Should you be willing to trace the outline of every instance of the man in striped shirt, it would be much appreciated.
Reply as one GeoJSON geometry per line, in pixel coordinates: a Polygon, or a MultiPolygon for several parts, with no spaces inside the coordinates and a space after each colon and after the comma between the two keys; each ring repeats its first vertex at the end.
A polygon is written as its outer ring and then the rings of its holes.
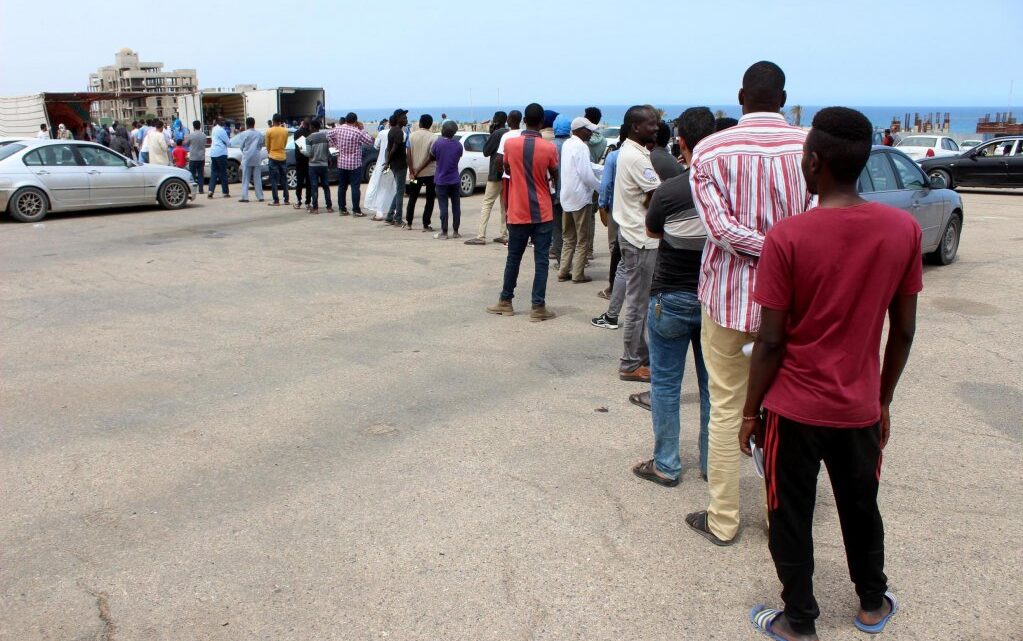
{"type": "Polygon", "coordinates": [[[736,126],[707,137],[694,149],[690,179],[696,207],[709,236],[703,255],[698,296],[703,306],[701,337],[710,384],[711,410],[709,433],[708,480],[711,502],[707,510],[687,515],[686,523],[718,546],[734,543],[739,527],[739,484],[740,452],[738,440],[751,363],[743,353],[743,346],[754,341],[760,322],[760,306],[752,300],[757,264],[767,231],[780,220],[806,211],[812,201],[800,168],[806,131],[789,125],[780,112],[786,100],[784,72],[774,63],[763,61],[753,65],[745,72],[738,98],[744,114],[736,126]]]}

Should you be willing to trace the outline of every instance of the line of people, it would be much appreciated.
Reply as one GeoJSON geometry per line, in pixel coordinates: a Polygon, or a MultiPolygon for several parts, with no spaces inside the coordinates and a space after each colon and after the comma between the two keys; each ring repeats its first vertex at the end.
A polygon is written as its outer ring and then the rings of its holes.
{"type": "MultiPolygon", "coordinates": [[[[834,106],[816,114],[811,132],[790,125],[780,113],[786,99],[784,72],[766,60],[747,69],[738,98],[744,116],[722,131],[707,107],[689,108],[676,120],[682,165],[664,150],[671,132],[651,105],[634,105],[624,116],[622,145],[599,166],[585,156],[593,126],[581,117],[569,122],[570,137],[559,146],[543,138],[544,109],[534,102],[523,111],[524,130],[501,141],[502,191],[505,195],[508,251],[500,295],[486,312],[511,317],[521,260],[531,242],[535,266],[529,320],[542,322],[556,317],[547,305],[547,283],[558,204],[563,237],[558,280],[585,283],[585,221],[594,193],[609,231],[609,250],[621,260],[612,265],[608,310],[592,324],[615,329],[623,307],[623,353],[618,367],[621,380],[651,382],[650,394],[629,399],[652,410],[653,456],[632,467],[635,476],[668,487],[678,486],[683,472],[679,450],[681,385],[688,351],[692,347],[700,392],[699,467],[711,495],[708,508],[685,516],[687,525],[716,546],[733,546],[740,534],[740,456],[763,456],[770,551],[783,587],[784,610],[756,605],[748,616],[757,629],[773,639],[814,641],[819,610],[812,590],[813,562],[812,523],[820,461],[827,466],[839,514],[850,574],[861,603],[852,623],[861,631],[879,633],[899,607],[884,574],[884,534],[877,500],[882,454],[891,431],[890,406],[914,336],[916,297],[922,288],[921,230],[904,211],[861,199],[855,184],[870,154],[873,128],[866,116],[854,110],[834,106]],[[883,364],[878,355],[886,315],[890,325],[883,364]]],[[[485,198],[483,222],[493,200],[485,198]]]]}

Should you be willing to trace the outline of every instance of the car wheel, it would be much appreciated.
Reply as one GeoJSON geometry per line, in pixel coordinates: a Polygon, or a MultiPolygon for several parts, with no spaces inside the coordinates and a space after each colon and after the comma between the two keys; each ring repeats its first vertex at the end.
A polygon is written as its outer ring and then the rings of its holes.
{"type": "Polygon", "coordinates": [[[158,194],[158,201],[163,208],[171,210],[183,208],[188,201],[188,187],[185,182],[179,179],[174,178],[166,181],[161,185],[158,194]]]}
{"type": "Polygon", "coordinates": [[[22,222],[37,222],[43,219],[48,211],[48,200],[44,192],[34,187],[26,187],[16,192],[9,202],[8,211],[15,220],[22,222]]]}
{"type": "Polygon", "coordinates": [[[960,240],[962,225],[962,218],[960,213],[956,212],[950,218],[943,233],[938,247],[932,253],[928,254],[929,261],[938,265],[949,265],[955,260],[960,240]]]}
{"type": "Polygon", "coordinates": [[[376,168],[376,163],[370,163],[367,167],[365,171],[363,172],[364,176],[364,182],[368,182],[371,180],[376,168]]]}
{"type": "Polygon", "coordinates": [[[943,180],[945,184],[947,189],[952,189],[953,185],[951,175],[946,171],[942,169],[932,169],[928,175],[929,179],[939,177],[943,180]]]}
{"type": "Polygon", "coordinates": [[[237,183],[241,182],[241,174],[240,163],[233,161],[229,161],[227,165],[227,177],[229,183],[237,183]]]}
{"type": "Polygon", "coordinates": [[[476,185],[476,178],[474,172],[469,169],[465,169],[460,175],[460,193],[461,197],[468,197],[473,195],[476,185]]]}
{"type": "Polygon", "coordinates": [[[286,176],[286,183],[289,189],[293,190],[297,188],[298,184],[297,173],[297,169],[294,167],[289,167],[286,171],[285,178],[286,176]]]}

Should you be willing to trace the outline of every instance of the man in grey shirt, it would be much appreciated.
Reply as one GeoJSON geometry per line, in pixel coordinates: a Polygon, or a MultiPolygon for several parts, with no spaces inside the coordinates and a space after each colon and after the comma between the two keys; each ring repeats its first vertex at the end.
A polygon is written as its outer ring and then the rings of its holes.
{"type": "Polygon", "coordinates": [[[207,136],[203,133],[201,122],[197,120],[193,122],[193,131],[185,136],[183,143],[188,149],[188,168],[194,179],[198,185],[198,194],[204,193],[204,170],[207,136]]]}
{"type": "Polygon", "coordinates": [[[262,156],[261,151],[264,145],[264,135],[255,129],[255,120],[252,116],[245,120],[246,130],[237,136],[237,142],[242,151],[242,195],[239,202],[249,202],[248,197],[249,182],[251,178],[258,202],[263,202],[261,166],[262,156]]]}
{"type": "Polygon", "coordinates": [[[670,142],[671,134],[670,128],[665,122],[661,121],[658,126],[658,131],[655,145],[650,153],[650,161],[655,171],[662,182],[681,174],[683,170],[677,159],[667,150],[667,146],[670,142]]]}
{"type": "Polygon", "coordinates": [[[321,131],[321,124],[319,119],[314,119],[309,122],[310,133],[306,138],[306,154],[309,159],[309,172],[311,199],[311,205],[308,210],[310,214],[319,214],[318,192],[321,184],[325,195],[326,212],[333,213],[332,201],[328,183],[328,163],[330,159],[329,141],[325,132],[321,131]]]}

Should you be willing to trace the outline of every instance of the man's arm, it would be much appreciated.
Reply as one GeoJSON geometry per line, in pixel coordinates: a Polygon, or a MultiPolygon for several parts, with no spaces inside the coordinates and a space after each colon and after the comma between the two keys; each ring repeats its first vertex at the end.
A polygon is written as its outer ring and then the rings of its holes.
{"type": "Polygon", "coordinates": [[[917,299],[917,294],[907,295],[897,294],[888,307],[889,330],[881,376],[881,444],[882,450],[886,445],[890,435],[890,413],[889,409],[897,385],[908,359],[915,334],[917,299]]]}
{"type": "Polygon", "coordinates": [[[763,427],[760,412],[764,397],[774,380],[780,367],[785,350],[785,331],[789,311],[770,309],[763,306],[761,325],[753,348],[746,400],[743,410],[743,421],[739,436],[739,445],[742,452],[748,456],[752,455],[749,443],[750,436],[755,434],[755,443],[763,448],[763,427]]]}
{"type": "Polygon", "coordinates": [[[743,226],[734,216],[730,205],[718,184],[711,162],[700,162],[694,160],[694,169],[691,176],[692,191],[698,212],[708,232],[708,239],[716,245],[733,254],[758,257],[763,247],[764,237],[759,231],[743,226]]]}
{"type": "Polygon", "coordinates": [[[663,190],[659,188],[651,199],[646,216],[646,236],[657,239],[663,239],[664,231],[664,225],[667,215],[667,210],[664,205],[663,190]]]}
{"type": "Polygon", "coordinates": [[[500,142],[501,136],[495,132],[489,136],[487,142],[485,143],[482,154],[486,157],[493,156],[497,151],[500,142]]]}
{"type": "Polygon", "coordinates": [[[575,166],[575,170],[582,184],[591,192],[597,191],[600,187],[600,181],[591,165],[590,159],[589,150],[585,145],[580,145],[578,152],[573,154],[573,162],[575,166]]]}

